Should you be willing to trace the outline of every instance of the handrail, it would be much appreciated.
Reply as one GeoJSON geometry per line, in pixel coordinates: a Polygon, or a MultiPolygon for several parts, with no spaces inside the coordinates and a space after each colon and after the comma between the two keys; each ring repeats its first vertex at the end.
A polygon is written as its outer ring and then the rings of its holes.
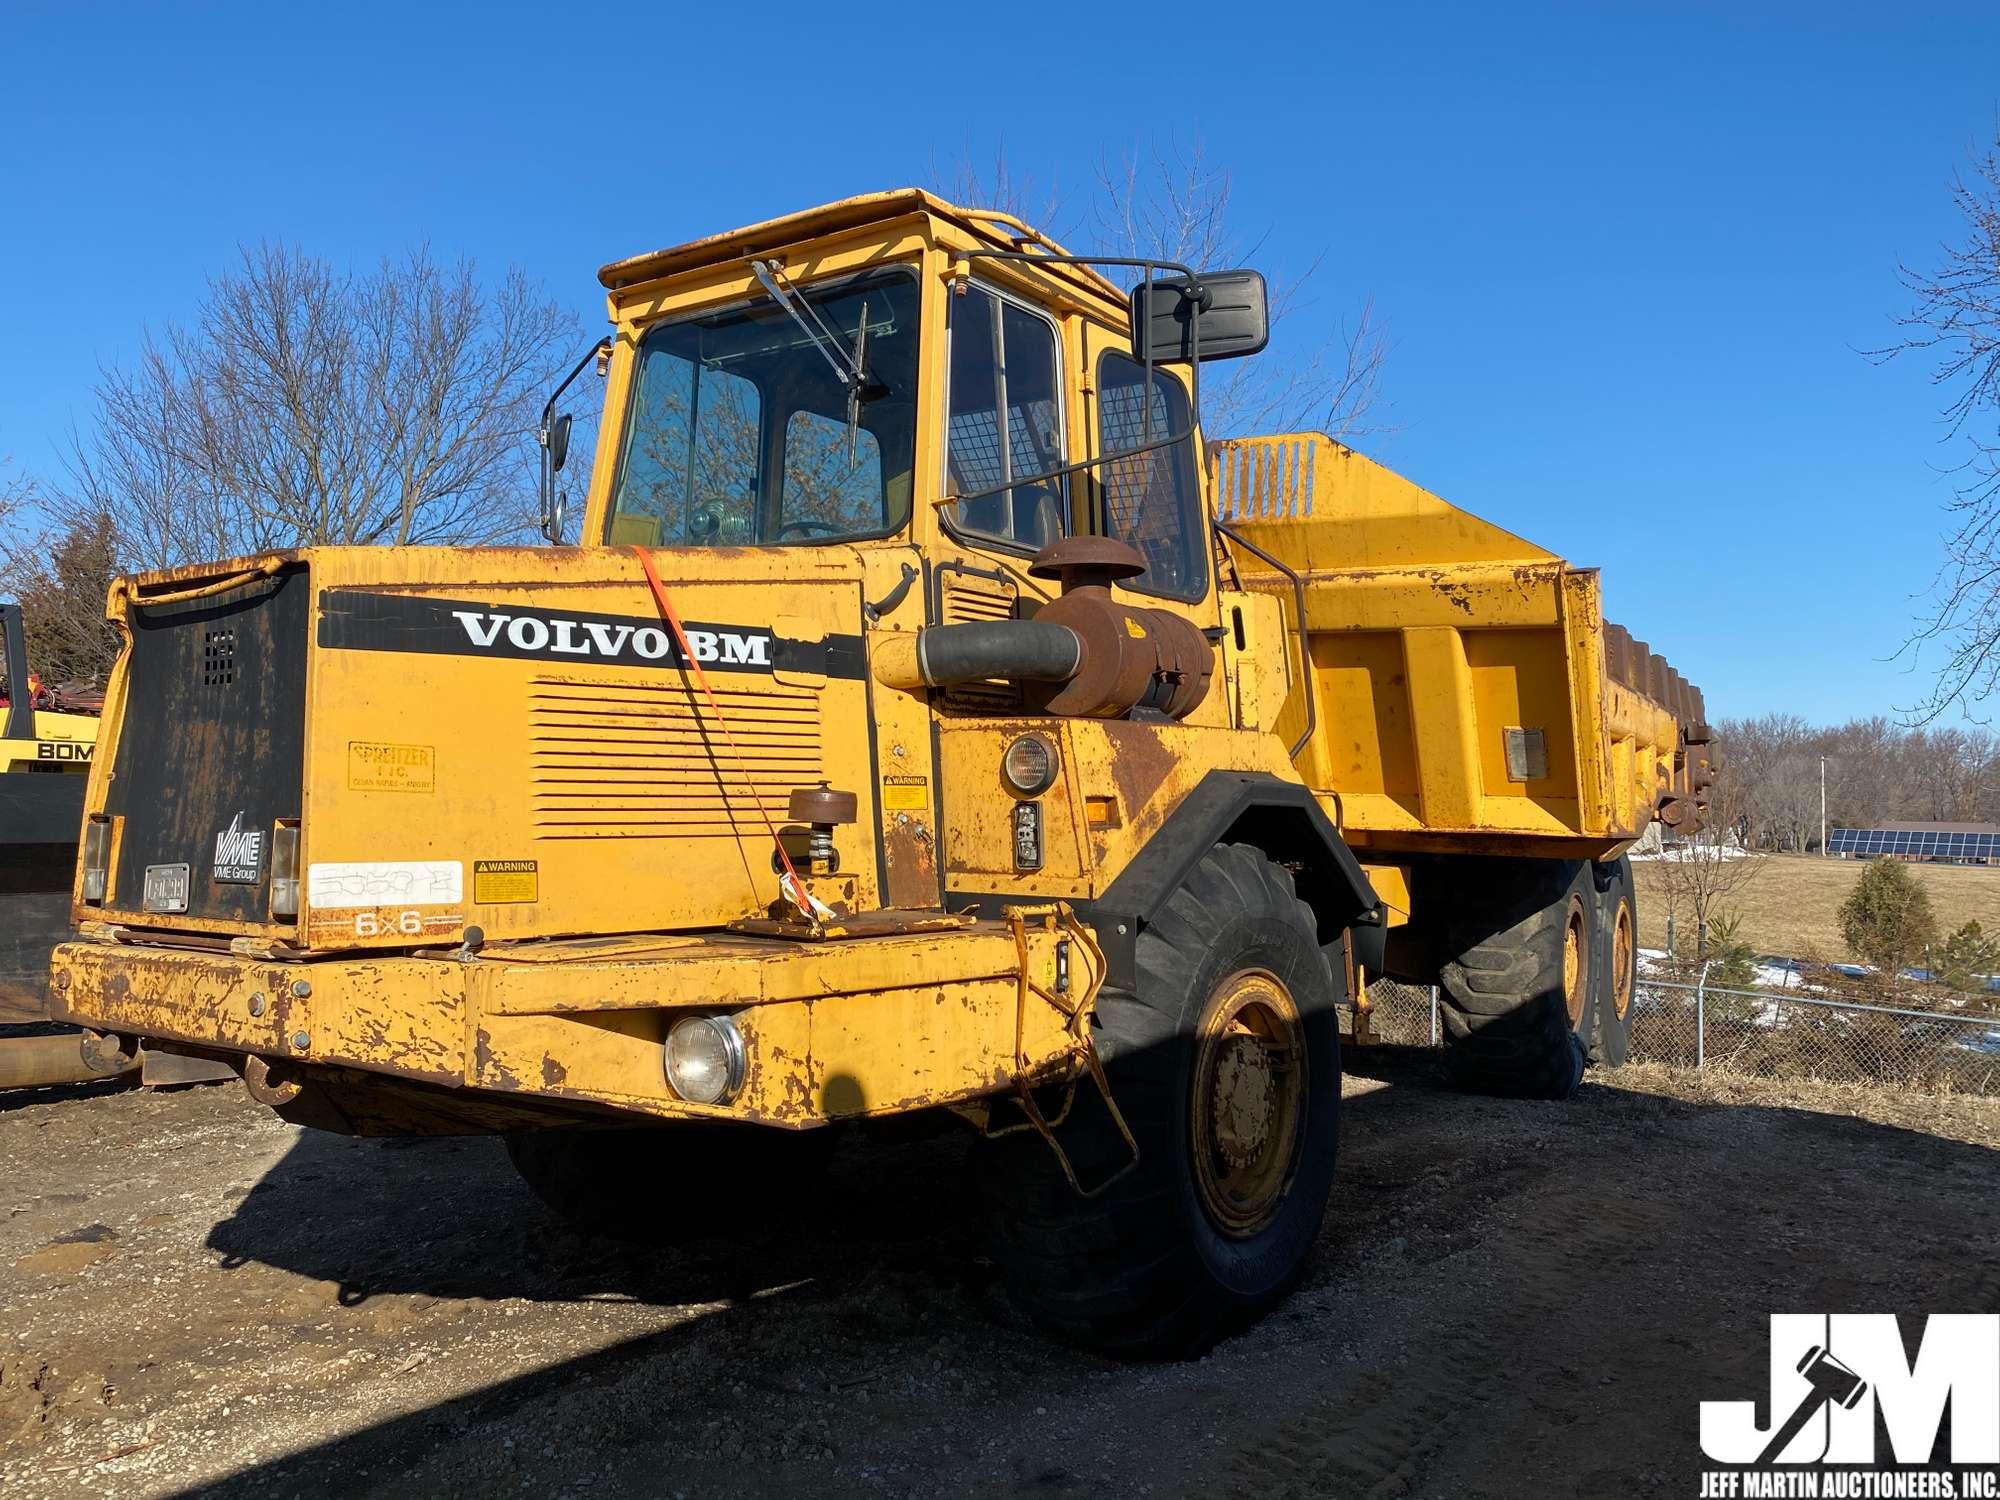
{"type": "Polygon", "coordinates": [[[275,556],[265,558],[253,566],[210,582],[180,590],[142,596],[128,590],[126,595],[133,609],[186,602],[223,593],[274,575],[284,566],[284,559],[275,556]]]}
{"type": "Polygon", "coordinates": [[[1240,545],[1290,579],[1293,586],[1297,613],[1297,630],[1301,652],[1301,672],[1305,711],[1305,727],[1300,737],[1288,752],[1288,758],[1295,760],[1316,730],[1316,704],[1314,692],[1309,632],[1307,626],[1307,605],[1304,581],[1297,572],[1278,558],[1241,535],[1220,518],[1211,518],[1211,524],[1220,535],[1240,545]]]}

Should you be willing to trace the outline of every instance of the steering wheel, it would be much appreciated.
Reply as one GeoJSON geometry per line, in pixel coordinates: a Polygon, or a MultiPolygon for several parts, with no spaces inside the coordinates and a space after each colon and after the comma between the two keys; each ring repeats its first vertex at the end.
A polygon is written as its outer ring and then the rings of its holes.
{"type": "Polygon", "coordinates": [[[777,532],[777,537],[781,539],[791,532],[799,531],[822,535],[841,535],[847,528],[838,524],[806,519],[798,519],[781,524],[777,532]]]}

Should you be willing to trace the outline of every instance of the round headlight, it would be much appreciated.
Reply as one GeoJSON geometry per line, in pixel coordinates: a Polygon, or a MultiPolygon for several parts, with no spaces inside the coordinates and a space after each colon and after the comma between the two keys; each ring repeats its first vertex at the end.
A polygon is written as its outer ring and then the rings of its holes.
{"type": "Polygon", "coordinates": [[[707,1105],[724,1104],[743,1085],[745,1054],[740,1032],[729,1017],[698,1016],[681,1019],[670,1026],[664,1046],[664,1064],[667,1082],[684,1101],[707,1105]]]}
{"type": "Polygon", "coordinates": [[[1059,758],[1055,748],[1046,738],[1031,734],[1015,739],[1003,754],[1002,769],[1003,778],[1011,789],[1024,796],[1036,796],[1047,790],[1053,783],[1059,771],[1059,758]]]}

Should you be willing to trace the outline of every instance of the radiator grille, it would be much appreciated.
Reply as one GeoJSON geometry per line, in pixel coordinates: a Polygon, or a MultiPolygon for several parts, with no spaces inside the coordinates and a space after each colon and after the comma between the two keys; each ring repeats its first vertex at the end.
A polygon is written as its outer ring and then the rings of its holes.
{"type": "Polygon", "coordinates": [[[705,696],[690,685],[588,684],[541,677],[531,689],[532,796],[537,833],[542,839],[617,837],[723,837],[764,832],[764,815],[782,827],[791,791],[817,783],[824,774],[818,695],[810,690],[763,684],[756,691],[716,690],[734,742],[724,735],[705,696]]]}

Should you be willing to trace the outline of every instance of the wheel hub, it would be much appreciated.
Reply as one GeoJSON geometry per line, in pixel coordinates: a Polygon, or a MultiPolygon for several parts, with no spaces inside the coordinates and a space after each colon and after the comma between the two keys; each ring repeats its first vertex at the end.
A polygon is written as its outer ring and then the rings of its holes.
{"type": "Polygon", "coordinates": [[[1569,903],[1565,924],[1563,956],[1563,982],[1565,1005],[1573,1029],[1581,1024],[1588,991],[1587,922],[1581,898],[1573,896],[1569,903]]]}
{"type": "Polygon", "coordinates": [[[1278,1113],[1277,1080],[1268,1053],[1248,1032],[1228,1037],[1221,1045],[1215,1078],[1213,1106],[1216,1120],[1216,1134],[1219,1150],[1233,1169],[1250,1167],[1269,1137],[1278,1113]]]}
{"type": "Polygon", "coordinates": [[[1616,1014],[1621,1021],[1627,1016],[1633,999],[1635,968],[1635,947],[1631,903],[1621,900],[1617,908],[1613,938],[1612,998],[1616,1014]]]}
{"type": "Polygon", "coordinates": [[[1265,1227],[1278,1215],[1296,1168],[1307,1118],[1307,1059],[1303,1024],[1296,1004],[1282,982],[1266,970],[1244,970],[1218,984],[1203,1012],[1198,1035],[1191,1105],[1192,1157],[1196,1188],[1205,1213],[1220,1231],[1233,1237],[1249,1237],[1265,1227]]]}

